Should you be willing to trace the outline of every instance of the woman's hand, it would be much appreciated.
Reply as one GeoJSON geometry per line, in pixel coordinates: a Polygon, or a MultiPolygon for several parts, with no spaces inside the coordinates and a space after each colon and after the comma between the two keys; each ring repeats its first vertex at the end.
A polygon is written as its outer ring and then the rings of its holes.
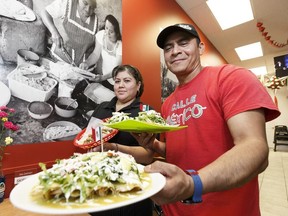
{"type": "MultiPolygon", "coordinates": [[[[103,151],[113,150],[117,152],[118,150],[118,145],[117,143],[113,143],[105,142],[104,144],[103,142],[103,151]]],[[[93,148],[89,149],[89,152],[101,152],[102,150],[102,146],[100,145],[97,146],[93,148]]]]}
{"type": "Polygon", "coordinates": [[[98,83],[103,81],[102,77],[104,76],[102,75],[97,74],[95,75],[89,79],[89,81],[98,83]]]}
{"type": "Polygon", "coordinates": [[[82,62],[79,66],[79,68],[83,70],[87,70],[89,68],[89,64],[86,62],[82,62]]]}
{"type": "Polygon", "coordinates": [[[154,142],[156,138],[156,134],[150,133],[131,133],[132,136],[136,139],[140,146],[141,145],[143,147],[151,150],[154,151],[153,146],[154,142]]]}

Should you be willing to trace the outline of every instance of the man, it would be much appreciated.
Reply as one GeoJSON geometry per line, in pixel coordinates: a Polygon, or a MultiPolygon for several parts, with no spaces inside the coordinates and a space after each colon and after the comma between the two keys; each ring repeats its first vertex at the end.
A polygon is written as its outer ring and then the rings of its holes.
{"type": "Polygon", "coordinates": [[[95,13],[95,10],[97,6],[96,0],[55,0],[45,8],[41,13],[41,15],[43,22],[51,34],[51,38],[53,43],[50,51],[53,58],[58,61],[62,61],[73,64],[75,66],[79,66],[82,62],[86,60],[93,51],[95,44],[95,35],[98,29],[98,19],[95,13]]]}
{"type": "Polygon", "coordinates": [[[166,216],[174,215],[181,216],[205,216],[209,215],[260,216],[259,201],[258,174],[265,170],[268,165],[268,156],[269,150],[266,137],[265,126],[265,121],[269,121],[281,115],[270,96],[254,74],[245,69],[231,65],[226,65],[214,67],[205,67],[201,65],[200,56],[204,53],[205,46],[194,27],[188,24],[176,24],[166,28],[158,35],[157,44],[164,52],[164,59],[169,70],[176,75],[179,85],[163,104],[161,110],[163,116],[169,124],[189,125],[185,129],[165,134],[166,143],[157,140],[153,134],[142,133],[137,139],[142,146],[153,150],[166,159],[168,163],[157,161],[150,165],[145,167],[146,172],[161,172],[166,178],[166,185],[159,193],[151,198],[161,206],[166,216]]]}

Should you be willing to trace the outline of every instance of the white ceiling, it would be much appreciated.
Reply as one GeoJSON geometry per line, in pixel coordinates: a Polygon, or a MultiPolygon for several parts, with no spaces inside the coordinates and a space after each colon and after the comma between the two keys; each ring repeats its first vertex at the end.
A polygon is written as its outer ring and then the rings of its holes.
{"type": "Polygon", "coordinates": [[[254,20],[245,23],[223,31],[212,14],[206,3],[206,0],[175,0],[195,23],[227,61],[229,63],[242,66],[248,69],[263,66],[267,67],[268,74],[275,74],[274,65],[274,57],[286,54],[288,54],[288,45],[281,48],[278,48],[268,43],[262,35],[257,26],[257,22],[262,22],[266,32],[271,36],[271,40],[284,44],[288,43],[288,0],[251,0],[251,3],[254,15],[254,20]],[[260,41],[262,46],[264,56],[248,60],[242,61],[241,62],[234,49],[234,48],[256,42],[260,41]]]}

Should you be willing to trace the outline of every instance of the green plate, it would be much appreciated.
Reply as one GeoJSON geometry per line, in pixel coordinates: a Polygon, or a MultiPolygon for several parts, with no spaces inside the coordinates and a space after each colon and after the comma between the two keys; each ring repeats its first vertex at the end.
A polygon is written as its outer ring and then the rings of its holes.
{"type": "Polygon", "coordinates": [[[173,131],[179,130],[185,128],[189,126],[165,126],[157,124],[143,122],[135,120],[125,120],[117,123],[107,124],[109,123],[103,123],[103,125],[104,125],[111,128],[117,129],[120,131],[132,132],[137,133],[147,132],[150,133],[159,133],[173,131]]]}

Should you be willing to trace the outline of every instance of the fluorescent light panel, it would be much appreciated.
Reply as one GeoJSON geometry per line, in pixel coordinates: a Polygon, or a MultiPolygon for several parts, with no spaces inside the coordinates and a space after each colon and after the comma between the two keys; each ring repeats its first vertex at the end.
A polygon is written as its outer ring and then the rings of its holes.
{"type": "Polygon", "coordinates": [[[219,24],[222,30],[225,30],[230,28],[236,26],[254,19],[252,10],[250,2],[250,0],[207,0],[206,2],[219,24]]]}
{"type": "Polygon", "coordinates": [[[241,47],[235,48],[235,50],[239,57],[241,61],[258,57],[263,56],[263,52],[262,50],[261,43],[259,42],[255,42],[257,43],[254,43],[247,45],[241,47]]]}
{"type": "Polygon", "coordinates": [[[267,74],[267,71],[266,66],[263,66],[255,68],[248,69],[253,72],[256,76],[265,75],[267,74]]]}

